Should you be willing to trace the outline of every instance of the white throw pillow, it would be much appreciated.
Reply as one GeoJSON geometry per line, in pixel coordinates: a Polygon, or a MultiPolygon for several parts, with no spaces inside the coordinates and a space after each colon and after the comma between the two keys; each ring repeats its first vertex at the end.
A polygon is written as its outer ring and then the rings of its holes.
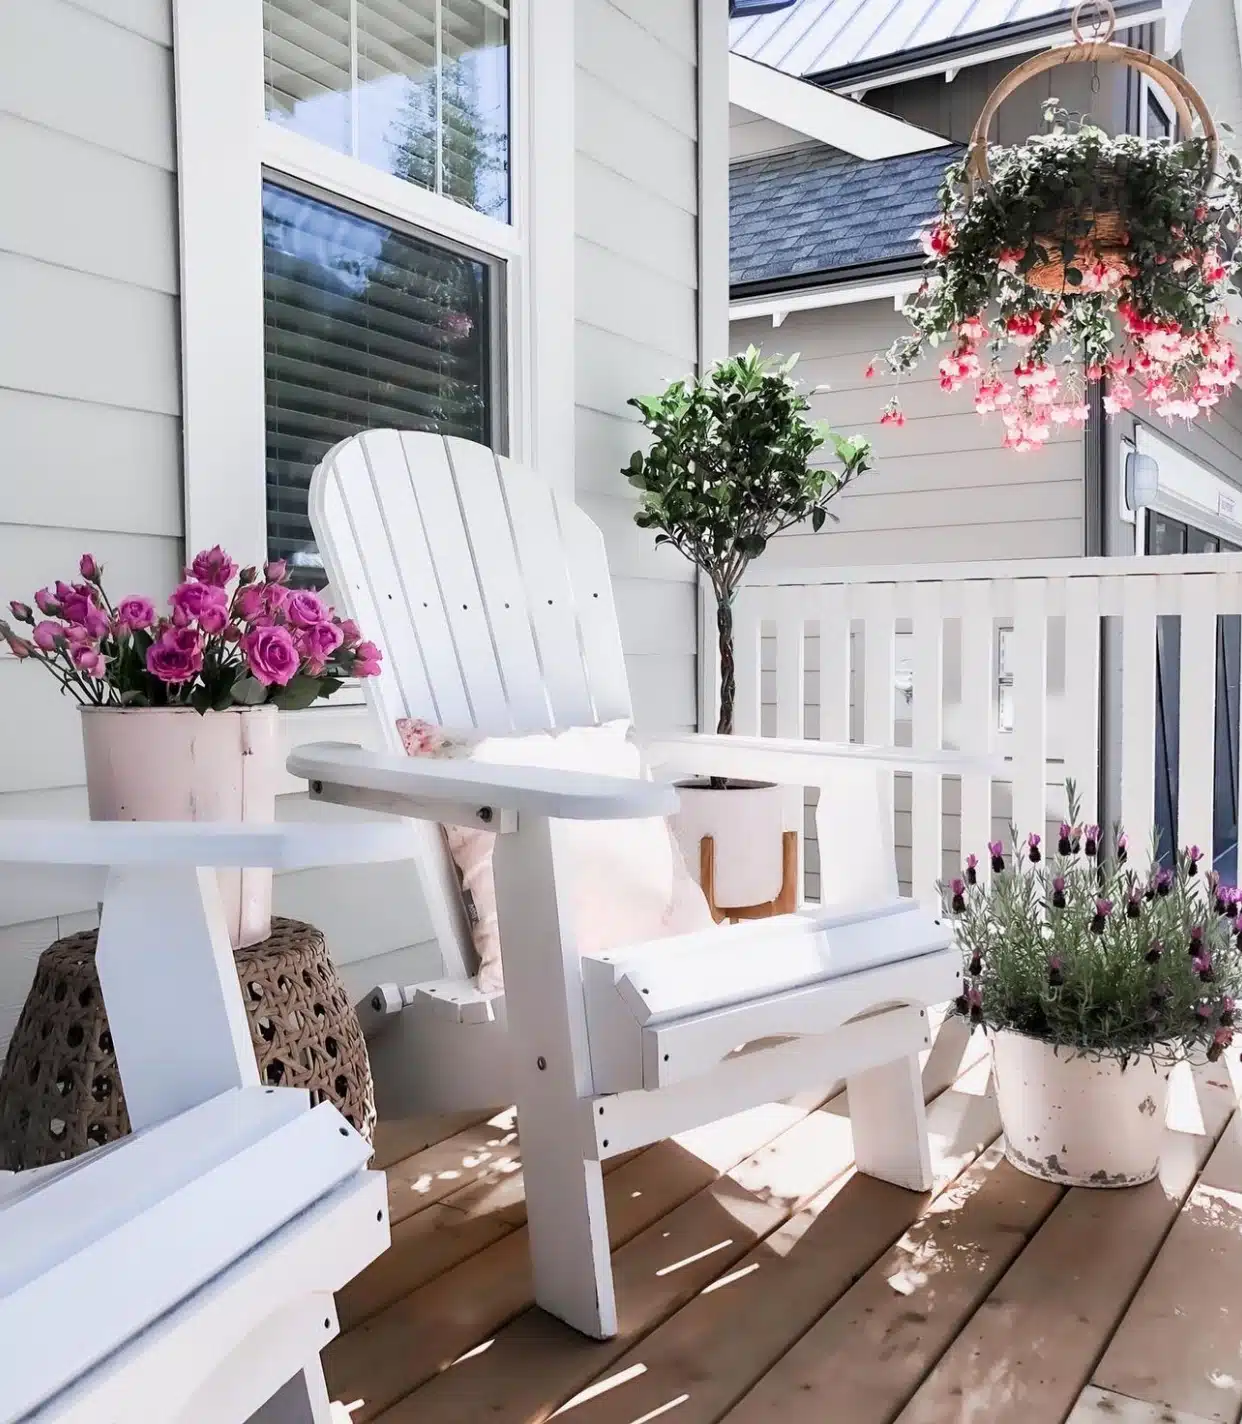
{"type": "MultiPolygon", "coordinates": [[[[578,952],[600,952],[711,927],[715,924],[702,891],[689,874],[665,820],[658,818],[574,823],[569,887],[578,952]]],[[[464,759],[493,764],[538,766],[630,778],[643,777],[640,751],[630,738],[628,722],[529,734],[496,736],[445,729],[423,721],[401,718],[396,726],[409,756],[464,759]]],[[[478,985],[487,992],[503,988],[501,941],[492,868],[495,834],[474,828],[444,827],[449,849],[461,879],[479,962],[478,985]]]]}

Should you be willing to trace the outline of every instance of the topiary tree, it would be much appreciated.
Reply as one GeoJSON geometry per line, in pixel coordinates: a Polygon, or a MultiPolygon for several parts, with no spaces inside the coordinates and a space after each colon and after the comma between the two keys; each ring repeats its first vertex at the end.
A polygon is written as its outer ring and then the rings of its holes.
{"type": "Polygon", "coordinates": [[[715,364],[702,379],[673,382],[661,395],[631,398],[655,440],[647,452],[636,451],[623,472],[642,497],[634,519],[641,528],[658,530],[656,545],[671,544],[708,576],[716,599],[720,662],[720,711],[717,733],[732,733],[735,693],[732,607],[743,573],[776,533],[807,521],[817,533],[829,516],[828,503],[852,480],[871,467],[871,444],[864,436],[841,437],[824,422],[808,420],[809,402],[790,375],[798,357],[766,359],[752,346],[745,353],[715,364]],[[830,446],[841,468],[811,462],[824,446],[830,446]]]}

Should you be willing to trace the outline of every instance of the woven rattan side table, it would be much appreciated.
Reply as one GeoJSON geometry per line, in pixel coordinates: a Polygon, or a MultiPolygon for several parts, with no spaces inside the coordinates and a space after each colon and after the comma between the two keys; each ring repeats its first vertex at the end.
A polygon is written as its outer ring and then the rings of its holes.
{"type": "MultiPolygon", "coordinates": [[[[41,955],[33,984],[9,1046],[0,1080],[0,1169],[24,1170],[68,1159],[127,1133],[130,1128],[95,966],[96,931],[86,931],[57,941],[41,955]]],[[[364,1040],[352,1005],[330,959],[322,933],[309,924],[276,918],[269,939],[234,954],[261,1079],[268,1084],[309,1089],[313,1101],[329,1100],[369,1140],[375,1123],[373,1088],[364,1040]]],[[[151,1013],[177,1013],[176,1003],[151,1006],[151,1013]]]]}

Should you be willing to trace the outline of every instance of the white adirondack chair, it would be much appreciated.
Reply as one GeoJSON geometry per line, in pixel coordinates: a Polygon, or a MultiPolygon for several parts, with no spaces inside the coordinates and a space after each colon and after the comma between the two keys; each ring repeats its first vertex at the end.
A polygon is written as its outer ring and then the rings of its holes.
{"type": "Polygon", "coordinates": [[[936,914],[897,897],[887,786],[893,769],[978,770],[978,761],[809,742],[704,736],[668,738],[649,747],[651,766],[825,786],[821,832],[826,883],[849,888],[854,902],[581,958],[564,911],[563,868],[574,821],[663,815],[675,810],[676,792],[667,783],[404,757],[395,724],[404,715],[497,733],[591,724],[630,716],[631,706],[603,539],[585,514],[528,471],[474,443],[379,429],[348,439],[329,452],[311,480],[311,520],[336,598],[384,646],[385,671],[366,685],[384,752],[330,743],[299,748],[288,762],[319,799],[413,817],[420,823],[420,873],[443,956],[445,978],[407,987],[379,986],[363,1006],[382,1111],[393,1113],[517,1102],[537,1302],[580,1331],[605,1339],[617,1328],[599,1164],[610,1156],[801,1088],[848,1079],[858,1169],[918,1191],[932,1184],[918,1055],[929,1043],[927,1010],[960,992],[959,958],[936,914]],[[497,830],[495,872],[505,974],[504,994],[480,993],[454,875],[437,822],[497,830]]]}
{"type": "Polygon", "coordinates": [[[386,1248],[389,1239],[384,1176],[366,1170],[371,1148],[328,1103],[312,1109],[305,1091],[260,1086],[216,880],[203,866],[288,867],[408,856],[408,833],[401,826],[258,826],[0,822],[0,861],[108,867],[96,960],[134,1133],[64,1165],[0,1176],[0,1424],[39,1420],[39,1424],[329,1424],[331,1413],[318,1353],[338,1330],[332,1295],[386,1248]]]}

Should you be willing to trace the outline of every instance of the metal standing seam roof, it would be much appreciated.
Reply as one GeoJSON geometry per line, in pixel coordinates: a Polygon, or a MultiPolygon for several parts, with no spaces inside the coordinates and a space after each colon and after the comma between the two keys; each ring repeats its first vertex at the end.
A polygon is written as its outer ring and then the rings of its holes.
{"type": "Polygon", "coordinates": [[[921,255],[917,232],[936,211],[936,193],[946,167],[962,153],[961,145],[869,162],[828,147],[803,148],[736,161],[730,167],[730,287],[755,283],[778,284],[785,280],[921,255]]]}
{"type": "MultiPolygon", "coordinates": [[[[740,17],[730,22],[730,47],[733,52],[795,76],[830,76],[833,72],[931,46],[944,45],[992,30],[1043,20],[1067,19],[1072,6],[1064,0],[800,0],[790,8],[750,17],[740,17]]],[[[1117,3],[1118,14],[1130,7],[1117,3]]]]}

